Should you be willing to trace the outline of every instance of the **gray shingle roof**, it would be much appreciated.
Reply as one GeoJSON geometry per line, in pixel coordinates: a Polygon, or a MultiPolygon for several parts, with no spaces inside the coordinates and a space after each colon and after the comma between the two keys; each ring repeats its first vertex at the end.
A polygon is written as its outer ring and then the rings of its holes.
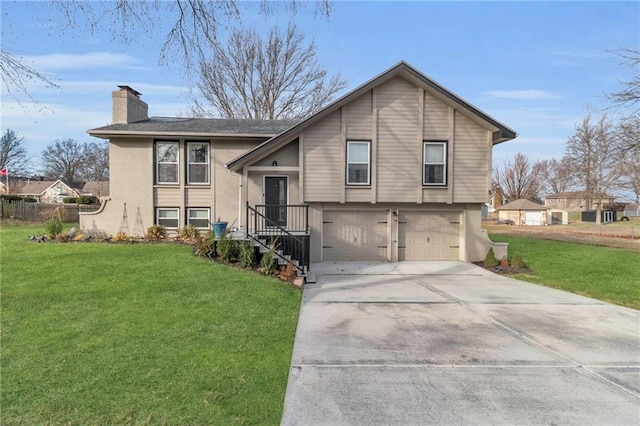
{"type": "Polygon", "coordinates": [[[89,130],[88,133],[95,136],[130,134],[195,134],[215,136],[220,135],[274,136],[297,124],[300,120],[264,120],[242,119],[226,119],[163,117],[152,117],[143,121],[126,124],[114,124],[89,130]]]}
{"type": "Polygon", "coordinates": [[[547,210],[547,208],[543,206],[529,200],[523,199],[519,199],[508,204],[498,207],[497,210],[547,210]]]}

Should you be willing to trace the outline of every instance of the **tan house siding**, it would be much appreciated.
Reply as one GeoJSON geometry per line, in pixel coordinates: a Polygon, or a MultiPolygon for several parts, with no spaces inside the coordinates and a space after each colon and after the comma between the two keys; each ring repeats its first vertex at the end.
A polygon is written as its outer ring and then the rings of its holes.
{"type": "Polygon", "coordinates": [[[418,133],[418,93],[414,85],[400,78],[395,78],[378,87],[378,129],[377,162],[377,202],[416,202],[416,185],[422,184],[416,181],[416,172],[421,156],[416,141],[418,133]]]}
{"type": "Polygon", "coordinates": [[[428,140],[448,140],[449,136],[449,107],[435,98],[428,93],[425,93],[424,98],[424,120],[423,139],[428,140]]]}
{"type": "Polygon", "coordinates": [[[153,204],[157,207],[178,207],[182,204],[183,192],[179,186],[172,187],[165,186],[161,187],[154,187],[154,200],[153,204]]]}
{"type": "Polygon", "coordinates": [[[299,143],[295,141],[288,144],[254,164],[256,166],[265,166],[272,167],[275,160],[278,166],[293,166],[297,167],[299,162],[299,143]]]}
{"type": "Polygon", "coordinates": [[[371,188],[345,188],[345,202],[370,202],[371,198],[371,188]]]}
{"type": "Polygon", "coordinates": [[[221,141],[215,141],[213,149],[213,158],[212,177],[214,184],[214,202],[211,213],[211,220],[217,220],[218,218],[229,223],[229,226],[240,224],[239,210],[245,210],[238,206],[240,183],[238,174],[232,173],[226,168],[225,164],[258,144],[251,141],[233,141],[223,140],[221,141]]]}
{"type": "Polygon", "coordinates": [[[341,116],[339,110],[326,117],[323,121],[312,126],[304,131],[304,196],[305,202],[326,201],[340,202],[340,187],[344,184],[344,180],[338,170],[343,157],[343,143],[341,139],[341,116]]]}
{"type": "Polygon", "coordinates": [[[371,91],[347,105],[345,109],[346,115],[346,135],[347,139],[353,139],[372,140],[372,93],[371,91]]]}
{"type": "Polygon", "coordinates": [[[456,112],[455,116],[454,157],[454,202],[471,202],[484,203],[488,197],[489,183],[487,178],[488,166],[491,162],[491,147],[488,136],[488,132],[461,114],[456,112]]]}
{"type": "Polygon", "coordinates": [[[210,207],[211,202],[212,198],[212,191],[211,187],[207,185],[208,186],[198,187],[199,188],[190,187],[186,189],[185,198],[185,205],[188,207],[210,207]]]}

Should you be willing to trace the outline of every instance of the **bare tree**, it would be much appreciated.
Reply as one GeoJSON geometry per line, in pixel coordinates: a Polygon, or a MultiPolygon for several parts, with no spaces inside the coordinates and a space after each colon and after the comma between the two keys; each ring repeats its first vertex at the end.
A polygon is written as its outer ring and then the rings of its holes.
{"type": "Polygon", "coordinates": [[[543,173],[541,171],[541,164],[538,162],[532,164],[527,156],[521,153],[517,153],[512,159],[505,160],[502,168],[498,167],[493,170],[493,185],[499,187],[507,198],[512,201],[519,199],[527,199],[535,201],[539,201],[539,195],[544,187],[543,173]]]}
{"type": "Polygon", "coordinates": [[[542,177],[546,185],[546,189],[549,194],[555,194],[567,191],[573,187],[574,183],[574,177],[569,162],[569,158],[564,157],[560,160],[554,159],[541,161],[539,165],[542,177]]]}
{"type": "Polygon", "coordinates": [[[53,144],[46,147],[42,154],[42,160],[44,167],[43,171],[46,178],[51,180],[62,179],[68,182],[74,182],[83,180],[84,158],[84,146],[72,139],[66,139],[62,141],[58,140],[53,144]]]}
{"type": "Polygon", "coordinates": [[[82,151],[84,159],[83,164],[83,180],[90,181],[105,181],[109,180],[109,156],[108,143],[106,142],[94,142],[85,144],[82,151]]]}
{"type": "Polygon", "coordinates": [[[640,101],[640,49],[624,48],[614,52],[620,59],[622,65],[628,67],[632,73],[631,79],[627,81],[620,81],[622,87],[619,91],[610,93],[606,96],[616,104],[622,106],[628,106],[635,107],[640,101]]]}
{"type": "Polygon", "coordinates": [[[197,84],[198,93],[207,104],[195,99],[192,113],[196,116],[203,117],[220,116],[228,118],[275,119],[298,118],[306,117],[318,111],[346,86],[346,82],[338,75],[330,77],[327,71],[318,64],[316,44],[312,41],[307,43],[304,35],[299,33],[295,25],[290,24],[284,33],[279,32],[278,27],[273,28],[264,40],[255,30],[235,30],[230,36],[226,46],[213,46],[212,58],[201,64],[200,80],[197,84]]]}
{"type": "Polygon", "coordinates": [[[635,114],[624,118],[619,122],[617,132],[620,141],[619,146],[618,158],[620,170],[620,185],[624,188],[634,193],[636,202],[640,204],[640,114],[635,114]]]}
{"type": "Polygon", "coordinates": [[[29,174],[30,170],[27,152],[24,145],[25,140],[24,137],[19,137],[17,133],[12,130],[7,129],[0,139],[0,169],[7,169],[12,176],[23,176],[29,174]]]}
{"type": "Polygon", "coordinates": [[[575,128],[575,133],[569,138],[566,148],[566,155],[575,174],[578,182],[584,185],[587,197],[586,204],[587,209],[591,209],[594,204],[596,205],[596,222],[600,223],[600,213],[604,196],[618,187],[620,174],[617,154],[619,150],[616,144],[617,138],[614,137],[614,127],[606,114],[602,114],[598,120],[593,121],[590,112],[575,128]]]}
{"type": "MultiPolygon", "coordinates": [[[[268,0],[262,0],[258,3],[244,2],[237,0],[119,0],[109,1],[75,0],[53,0],[49,2],[33,4],[34,12],[41,9],[47,4],[50,13],[57,13],[57,25],[60,33],[90,34],[94,35],[108,33],[112,39],[125,45],[147,39],[146,34],[165,34],[159,53],[160,63],[166,65],[182,64],[185,74],[198,70],[194,67],[206,58],[209,46],[219,44],[218,34],[221,28],[226,29],[240,24],[244,15],[258,5],[260,16],[267,17],[284,10],[294,15],[301,9],[312,3],[316,16],[328,19],[333,7],[329,0],[309,1],[291,0],[283,2],[275,2],[268,0]]],[[[25,81],[35,79],[48,85],[56,86],[44,74],[28,66],[20,57],[12,55],[5,50],[0,50],[0,66],[3,82],[12,96],[18,92],[29,95],[25,81]]],[[[51,20],[51,16],[46,16],[47,25],[51,20]]]]}

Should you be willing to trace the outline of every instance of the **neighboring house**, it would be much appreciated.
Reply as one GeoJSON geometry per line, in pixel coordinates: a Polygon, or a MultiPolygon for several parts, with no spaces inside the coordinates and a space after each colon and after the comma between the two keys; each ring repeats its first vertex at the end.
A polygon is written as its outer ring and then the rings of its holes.
{"type": "Polygon", "coordinates": [[[547,219],[547,208],[543,206],[526,199],[519,199],[517,200],[497,208],[499,221],[513,221],[514,224],[518,226],[526,225],[531,226],[546,226],[548,222],[547,219]]]}
{"type": "Polygon", "coordinates": [[[497,188],[490,191],[490,198],[488,206],[488,212],[493,213],[497,208],[506,204],[509,202],[500,188],[497,188]]]}
{"type": "Polygon", "coordinates": [[[85,183],[82,188],[82,195],[90,196],[94,196],[101,200],[103,200],[109,197],[109,181],[91,181],[85,183]]]}
{"type": "Polygon", "coordinates": [[[85,184],[81,182],[71,183],[59,179],[55,181],[32,181],[27,183],[18,191],[18,195],[35,198],[38,202],[47,203],[62,203],[64,198],[69,197],[77,197],[81,195],[81,188],[85,184]]]}
{"type": "MultiPolygon", "coordinates": [[[[573,192],[562,192],[546,196],[544,202],[545,207],[568,211],[582,211],[591,209],[595,207],[597,200],[591,197],[591,207],[588,206],[588,194],[584,191],[575,191],[573,192]]],[[[603,199],[603,204],[606,205],[614,204],[615,199],[616,197],[612,195],[606,195],[603,199]]]]}
{"type": "Polygon", "coordinates": [[[140,94],[126,85],[113,93],[113,124],[88,131],[90,135],[110,140],[110,197],[97,213],[81,215],[80,227],[115,233],[135,221],[145,227],[159,223],[173,230],[190,223],[203,228],[218,217],[249,235],[276,235],[287,245],[306,244],[304,251],[311,262],[338,260],[482,260],[491,246],[499,258],[506,254],[506,244],[492,243],[480,225],[481,208],[490,189],[492,146],[516,138],[516,133],[435,82],[403,61],[300,122],[282,121],[169,118],[149,118],[140,94]]]}
{"type": "Polygon", "coordinates": [[[635,218],[640,217],[640,204],[636,203],[631,203],[626,205],[623,212],[623,216],[625,216],[629,218],[635,218]]]}
{"type": "Polygon", "coordinates": [[[16,194],[29,180],[29,178],[19,176],[15,176],[9,175],[8,180],[8,188],[7,185],[7,177],[5,176],[0,177],[0,194],[16,194]]]}

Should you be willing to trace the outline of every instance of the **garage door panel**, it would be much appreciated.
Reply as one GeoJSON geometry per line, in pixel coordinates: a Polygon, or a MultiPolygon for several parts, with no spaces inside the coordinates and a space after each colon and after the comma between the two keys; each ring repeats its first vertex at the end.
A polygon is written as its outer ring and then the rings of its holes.
{"type": "Polygon", "coordinates": [[[388,228],[387,211],[324,211],[323,216],[323,260],[387,260],[388,228]]]}
{"type": "Polygon", "coordinates": [[[435,212],[413,211],[401,211],[399,215],[398,232],[398,260],[459,260],[460,212],[435,212]]]}

